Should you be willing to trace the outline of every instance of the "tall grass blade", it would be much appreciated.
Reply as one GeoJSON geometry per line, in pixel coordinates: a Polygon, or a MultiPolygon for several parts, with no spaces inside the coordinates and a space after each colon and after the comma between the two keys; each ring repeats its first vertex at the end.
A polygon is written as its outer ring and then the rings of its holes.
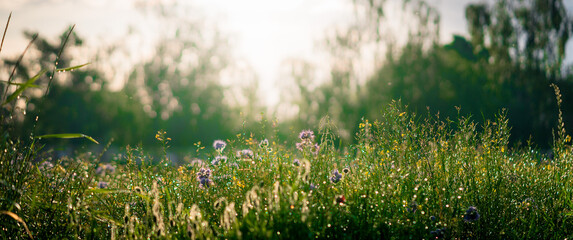
{"type": "MultiPolygon", "coordinates": [[[[38,86],[34,84],[37,79],[47,72],[47,70],[41,70],[40,72],[33,77],[31,78],[23,84],[7,98],[5,102],[2,103],[2,105],[4,105],[12,101],[18,97],[25,89],[36,86],[38,86]]],[[[8,83],[11,84],[13,83],[8,83]]]]}
{"type": "Polygon", "coordinates": [[[7,29],[9,25],[12,13],[13,12],[10,12],[5,28],[4,33],[3,31],[3,35],[0,45],[0,52],[1,52],[3,45],[3,44],[7,30],[7,29]]]}
{"type": "Polygon", "coordinates": [[[85,138],[97,144],[100,144],[96,140],[89,136],[84,134],[76,133],[66,133],[62,134],[50,134],[38,136],[34,137],[38,139],[51,138],[72,139],[73,138],[85,138]]]}
{"type": "Polygon", "coordinates": [[[66,36],[61,45],[55,61],[54,68],[48,83],[44,96],[47,96],[49,92],[53,79],[54,76],[57,71],[57,66],[60,58],[72,32],[75,27],[75,24],[71,26],[66,36]]]}
{"type": "Polygon", "coordinates": [[[4,214],[9,216],[13,218],[15,220],[21,223],[24,227],[27,233],[32,240],[33,238],[33,237],[24,220],[14,213],[9,211],[0,211],[0,214],[4,214]]]}
{"type": "MultiPolygon", "coordinates": [[[[27,83],[21,83],[13,82],[9,82],[5,80],[0,80],[0,82],[5,83],[10,85],[21,86],[27,85],[27,83]]],[[[39,85],[31,84],[29,84],[29,87],[40,87],[39,85]]]]}
{"type": "Polygon", "coordinates": [[[90,64],[91,63],[87,63],[79,65],[66,68],[64,68],[56,69],[56,72],[61,72],[72,71],[79,68],[83,67],[90,64]]]}
{"type": "MultiPolygon", "coordinates": [[[[22,60],[24,55],[32,45],[35,40],[37,39],[38,35],[39,34],[34,34],[31,41],[29,43],[23,52],[19,57],[15,64],[13,69],[8,79],[8,85],[11,85],[12,80],[14,76],[15,72],[22,60]]],[[[8,87],[6,87],[4,92],[3,96],[6,96],[8,92],[8,87]]]]}

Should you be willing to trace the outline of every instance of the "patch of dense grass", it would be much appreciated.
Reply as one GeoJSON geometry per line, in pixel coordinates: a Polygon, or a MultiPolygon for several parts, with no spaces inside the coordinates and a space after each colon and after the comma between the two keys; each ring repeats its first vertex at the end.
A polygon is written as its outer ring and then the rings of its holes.
{"type": "MultiPolygon", "coordinates": [[[[382,118],[373,122],[363,120],[356,135],[357,144],[337,149],[334,127],[326,117],[315,132],[303,129],[297,142],[280,143],[276,136],[265,136],[243,131],[231,139],[217,141],[211,146],[196,145],[197,152],[189,153],[183,165],[172,164],[167,151],[171,140],[168,133],[159,131],[155,137],[164,148],[163,157],[154,157],[140,147],[128,147],[109,162],[100,162],[103,153],[85,152],[63,157],[54,157],[42,149],[40,138],[32,136],[28,141],[11,138],[7,108],[2,108],[0,139],[0,238],[5,239],[178,239],[191,238],[262,239],[435,239],[561,239],[573,237],[573,203],[571,138],[565,133],[562,119],[558,125],[551,154],[543,154],[532,146],[509,148],[509,127],[504,113],[479,127],[467,118],[444,120],[431,116],[423,118],[414,116],[397,101],[383,109],[382,118]]],[[[34,86],[37,76],[23,83],[13,82],[11,78],[5,83],[2,107],[9,106],[26,89],[34,86]]],[[[94,139],[82,134],[47,134],[39,137],[80,138],[94,139]]],[[[73,69],[81,66],[55,70],[51,73],[73,69]]],[[[556,89],[559,104],[561,93],[556,89]]]]}
{"type": "MultiPolygon", "coordinates": [[[[273,136],[258,136],[246,132],[211,146],[198,147],[198,151],[189,155],[185,164],[178,166],[171,165],[166,155],[160,159],[153,159],[141,148],[128,148],[109,163],[102,163],[92,152],[56,159],[42,157],[35,147],[3,139],[0,163],[0,199],[2,238],[24,238],[28,236],[24,222],[33,238],[101,238],[106,239],[189,238],[303,238],[363,239],[368,238],[401,239],[461,238],[484,239],[563,239],[573,236],[572,187],[571,165],[573,160],[569,136],[559,132],[552,156],[542,155],[531,147],[512,149],[507,144],[509,135],[507,121],[502,114],[494,121],[480,128],[464,117],[456,121],[442,121],[436,118],[415,118],[397,102],[384,109],[383,118],[373,122],[365,120],[360,124],[357,144],[341,150],[334,147],[334,136],[327,123],[322,124],[316,136],[308,131],[300,135],[300,143],[278,144],[273,136]],[[194,156],[206,156],[198,160],[194,156]]],[[[168,133],[159,132],[156,138],[167,148],[169,143],[168,133]]]]}

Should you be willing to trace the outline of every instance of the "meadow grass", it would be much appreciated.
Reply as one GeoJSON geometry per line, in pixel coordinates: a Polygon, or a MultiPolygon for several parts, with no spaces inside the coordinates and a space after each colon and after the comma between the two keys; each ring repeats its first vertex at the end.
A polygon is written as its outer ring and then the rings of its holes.
{"type": "MultiPolygon", "coordinates": [[[[343,147],[338,146],[335,128],[326,118],[317,126],[301,129],[297,142],[284,142],[273,135],[267,136],[244,130],[231,139],[224,139],[209,145],[195,144],[196,151],[188,154],[183,164],[172,164],[167,150],[171,140],[167,132],[159,131],[155,137],[164,152],[159,158],[140,147],[127,147],[108,162],[101,162],[102,153],[82,152],[62,157],[55,157],[42,147],[41,138],[91,138],[82,134],[47,134],[22,141],[12,136],[3,111],[0,146],[0,238],[5,239],[325,239],[562,239],[573,237],[572,168],[571,139],[566,133],[560,116],[551,153],[546,155],[532,146],[513,147],[508,145],[509,129],[504,111],[481,127],[464,117],[452,120],[429,115],[424,117],[415,116],[398,101],[383,108],[381,119],[371,121],[364,119],[359,125],[355,144],[343,147]]],[[[2,107],[7,106],[27,88],[34,87],[35,78],[19,84],[9,79],[4,86],[14,85],[16,90],[4,92],[2,107]]],[[[560,93],[555,86],[559,105],[560,93]]]]}
{"type": "MultiPolygon", "coordinates": [[[[204,238],[257,239],[329,238],[340,239],[432,239],[436,238],[485,239],[564,239],[573,236],[571,164],[572,160],[570,137],[557,138],[553,156],[541,154],[532,147],[512,148],[508,146],[509,129],[504,114],[480,127],[465,118],[454,121],[441,121],[437,117],[417,118],[396,101],[384,110],[382,119],[372,122],[365,120],[360,124],[356,144],[341,150],[334,146],[335,135],[324,121],[316,135],[308,131],[300,136],[299,143],[278,144],[274,136],[259,136],[246,132],[209,146],[198,146],[197,152],[190,153],[185,164],[178,166],[169,164],[168,154],[156,160],[139,147],[128,148],[108,163],[100,162],[97,155],[89,152],[57,159],[45,157],[32,146],[10,141],[3,141],[0,163],[1,185],[1,236],[8,239],[33,238],[160,239],[204,238]]],[[[160,131],[155,138],[167,149],[170,140],[167,133],[160,131]]]]}

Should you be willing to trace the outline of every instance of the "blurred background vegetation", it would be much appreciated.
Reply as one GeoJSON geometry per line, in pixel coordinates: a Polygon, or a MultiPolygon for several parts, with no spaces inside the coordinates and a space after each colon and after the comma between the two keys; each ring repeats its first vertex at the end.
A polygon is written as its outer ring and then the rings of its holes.
{"type": "MultiPolygon", "coordinates": [[[[104,143],[113,139],[113,146],[139,145],[159,147],[154,137],[158,129],[167,131],[173,151],[189,151],[198,140],[209,144],[216,139],[226,139],[244,131],[252,131],[258,134],[268,134],[275,129],[280,141],[295,137],[301,129],[318,129],[325,115],[337,128],[340,144],[351,144],[361,118],[375,120],[390,101],[399,99],[421,117],[438,117],[444,120],[470,115],[475,122],[482,122],[505,109],[509,119],[513,145],[531,141],[542,149],[550,146],[557,122],[558,112],[555,94],[550,84],[554,83],[561,88],[565,126],[571,133],[573,121],[573,66],[564,66],[565,46],[573,31],[573,19],[567,12],[562,0],[541,0],[499,1],[467,5],[465,12],[469,36],[453,36],[453,42],[444,44],[439,41],[440,13],[425,1],[405,0],[401,2],[404,16],[411,20],[406,26],[405,41],[401,42],[397,33],[388,30],[387,0],[352,0],[356,10],[356,21],[344,29],[337,29],[324,39],[324,50],[330,57],[330,73],[323,79],[316,79],[317,68],[303,58],[286,60],[280,75],[280,103],[276,106],[266,106],[257,94],[258,80],[252,69],[241,65],[229,53],[230,46],[224,34],[182,17],[185,12],[173,5],[141,10],[162,19],[164,27],[153,58],[133,63],[121,89],[110,89],[110,69],[106,64],[116,52],[129,46],[120,43],[98,51],[96,61],[69,74],[59,74],[47,92],[50,71],[37,82],[38,88],[25,92],[23,97],[13,103],[2,106],[2,114],[11,116],[2,125],[24,140],[32,134],[63,133],[84,133],[104,143]],[[222,80],[224,75],[233,77],[235,84],[229,85],[222,80]],[[365,65],[375,71],[365,73],[365,65]]],[[[42,69],[52,69],[67,29],[59,39],[38,37],[21,62],[11,58],[2,59],[2,72],[9,73],[16,67],[14,81],[24,82],[42,69]]],[[[82,37],[73,34],[57,64],[58,68],[73,66],[74,52],[83,47],[82,37]]],[[[64,144],[71,149],[82,141],[54,142],[49,144],[64,144]]],[[[26,32],[26,36],[32,40],[36,33],[26,32]]],[[[4,94],[6,86],[3,82],[0,89],[4,94]]]]}

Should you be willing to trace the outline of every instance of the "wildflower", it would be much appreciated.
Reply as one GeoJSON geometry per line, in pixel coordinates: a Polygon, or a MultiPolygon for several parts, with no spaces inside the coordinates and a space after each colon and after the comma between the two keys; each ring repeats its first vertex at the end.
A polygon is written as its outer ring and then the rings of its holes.
{"type": "Polygon", "coordinates": [[[300,160],[298,159],[294,159],[293,162],[294,165],[296,166],[300,166],[300,160]]]}
{"type": "Polygon", "coordinates": [[[268,139],[266,139],[262,140],[259,144],[260,149],[261,148],[265,148],[268,147],[269,144],[268,139]]]}
{"type": "Polygon", "coordinates": [[[344,168],[343,171],[344,174],[349,174],[350,173],[350,169],[348,168],[344,168]]]}
{"type": "Polygon", "coordinates": [[[237,156],[238,158],[247,159],[252,159],[254,156],[254,154],[252,150],[248,149],[244,149],[242,150],[237,152],[237,156]]]}
{"type": "Polygon", "coordinates": [[[43,172],[44,171],[50,170],[50,169],[54,168],[54,166],[51,162],[47,161],[45,161],[41,163],[38,167],[39,170],[43,172]]]}
{"type": "Polygon", "coordinates": [[[215,140],[213,144],[214,149],[219,152],[222,152],[226,146],[226,143],[224,141],[220,140],[215,140]]]}
{"type": "Polygon", "coordinates": [[[108,186],[108,182],[102,181],[101,180],[98,184],[98,187],[101,189],[107,188],[108,186]]]}
{"type": "Polygon", "coordinates": [[[112,174],[115,172],[115,166],[111,165],[113,164],[106,163],[108,164],[100,165],[96,170],[96,174],[99,175],[103,176],[104,175],[107,173],[112,174]]]}
{"type": "Polygon", "coordinates": [[[440,239],[445,237],[446,228],[441,228],[443,229],[437,229],[433,231],[430,232],[431,235],[436,239],[440,239]]]}
{"type": "Polygon", "coordinates": [[[299,138],[304,142],[306,141],[310,142],[314,141],[314,132],[310,130],[304,130],[299,134],[299,138]]]}
{"type": "Polygon", "coordinates": [[[190,163],[189,165],[191,168],[196,167],[203,167],[205,166],[205,162],[204,164],[203,160],[199,159],[193,159],[190,163]]]}
{"type": "Polygon", "coordinates": [[[472,206],[470,206],[466,211],[466,212],[464,215],[464,221],[469,222],[474,222],[478,220],[479,220],[480,216],[476,207],[472,206]]]}
{"type": "Polygon", "coordinates": [[[336,183],[340,181],[342,177],[342,176],[336,168],[333,172],[333,176],[330,178],[331,182],[336,183]]]}
{"type": "Polygon", "coordinates": [[[313,144],[311,151],[314,155],[318,155],[320,148],[321,147],[317,144],[315,144],[314,146],[313,144]]]}
{"type": "Polygon", "coordinates": [[[225,162],[227,161],[227,157],[225,156],[216,156],[214,160],[211,161],[212,166],[213,165],[217,165],[221,162],[225,162]]]}
{"type": "Polygon", "coordinates": [[[414,201],[410,203],[408,209],[407,207],[408,212],[415,213],[418,208],[418,204],[414,201]]]}
{"type": "Polygon", "coordinates": [[[303,151],[303,143],[296,143],[296,148],[301,151],[303,151]]]}
{"type": "Polygon", "coordinates": [[[311,183],[309,186],[310,190],[314,190],[318,187],[317,186],[311,183]]]}
{"type": "Polygon", "coordinates": [[[199,181],[200,185],[202,188],[211,186],[213,182],[209,179],[209,178],[211,174],[211,170],[209,169],[201,168],[197,174],[197,180],[199,181]]]}

